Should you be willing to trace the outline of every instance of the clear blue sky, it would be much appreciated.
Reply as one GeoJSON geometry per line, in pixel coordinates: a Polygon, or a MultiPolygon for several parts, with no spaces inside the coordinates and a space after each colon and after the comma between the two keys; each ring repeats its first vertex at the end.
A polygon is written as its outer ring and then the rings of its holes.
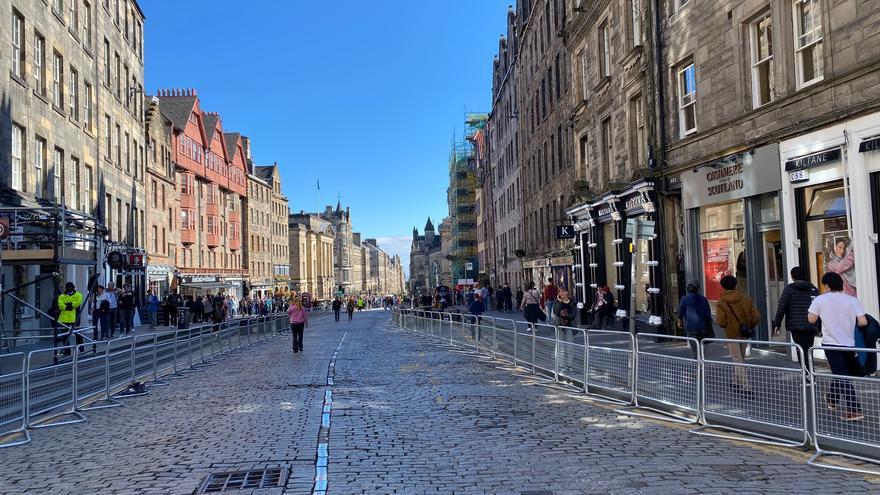
{"type": "Polygon", "coordinates": [[[336,204],[338,192],[344,206],[351,206],[354,228],[368,237],[380,237],[380,245],[392,252],[407,256],[413,225],[421,231],[429,214],[436,224],[446,215],[447,161],[454,130],[460,135],[465,111],[489,111],[491,104],[491,62],[497,51],[499,35],[506,32],[506,11],[511,0],[448,0],[433,2],[402,0],[355,2],[196,0],[140,0],[146,16],[146,85],[150,94],[161,88],[197,88],[204,110],[220,112],[225,129],[251,136],[256,164],[280,163],[285,192],[293,210],[315,210],[316,182],[320,179],[319,205],[336,204]]]}

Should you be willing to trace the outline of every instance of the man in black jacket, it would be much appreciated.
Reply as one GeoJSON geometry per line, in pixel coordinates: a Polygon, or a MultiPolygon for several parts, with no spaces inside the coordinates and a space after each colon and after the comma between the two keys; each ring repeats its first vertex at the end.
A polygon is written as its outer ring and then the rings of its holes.
{"type": "Polygon", "coordinates": [[[807,363],[809,363],[808,355],[809,349],[813,346],[818,330],[818,325],[810,324],[807,318],[808,310],[812,302],[819,294],[818,289],[806,279],[803,268],[796,266],[791,269],[790,274],[793,282],[785,287],[779,301],[777,312],[773,320],[773,335],[779,335],[783,317],[786,323],[786,329],[790,333],[795,344],[801,347],[807,363]]]}

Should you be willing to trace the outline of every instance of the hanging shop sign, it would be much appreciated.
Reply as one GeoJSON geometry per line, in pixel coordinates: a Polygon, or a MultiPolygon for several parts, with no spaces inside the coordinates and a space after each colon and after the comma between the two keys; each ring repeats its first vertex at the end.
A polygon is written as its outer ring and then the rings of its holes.
{"type": "Polygon", "coordinates": [[[779,158],[778,145],[772,144],[744,153],[731,156],[725,159],[695,168],[692,172],[683,172],[682,177],[682,199],[684,208],[688,209],[781,190],[781,176],[779,170],[779,158]]]}
{"type": "Polygon", "coordinates": [[[539,259],[525,261],[523,263],[523,268],[527,269],[534,268],[541,268],[550,266],[548,258],[543,258],[539,259]]]}
{"type": "Polygon", "coordinates": [[[571,239],[575,237],[575,229],[573,225],[556,225],[556,239],[571,239]]]}
{"type": "Polygon", "coordinates": [[[860,153],[880,150],[880,136],[875,136],[875,137],[862,141],[859,146],[859,151],[860,153]]]}
{"type": "Polygon", "coordinates": [[[212,283],[216,283],[220,281],[220,277],[208,275],[194,275],[192,276],[185,276],[181,277],[181,281],[184,285],[195,284],[212,283]]]}

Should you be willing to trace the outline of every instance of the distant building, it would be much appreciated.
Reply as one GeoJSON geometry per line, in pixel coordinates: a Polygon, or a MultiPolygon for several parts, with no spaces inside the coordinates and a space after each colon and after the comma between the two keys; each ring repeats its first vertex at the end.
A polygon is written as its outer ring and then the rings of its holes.
{"type": "Polygon", "coordinates": [[[288,223],[289,233],[290,282],[293,290],[310,293],[314,300],[328,300],[334,298],[336,291],[333,249],[336,234],[332,223],[318,215],[301,211],[297,214],[290,214],[288,223]]]}
{"type": "Polygon", "coordinates": [[[410,266],[409,293],[416,297],[423,295],[431,295],[436,285],[442,285],[452,286],[452,263],[446,256],[448,252],[448,247],[451,243],[451,234],[446,219],[440,226],[440,234],[438,235],[430,218],[427,219],[423,235],[419,235],[418,230],[414,227],[410,255],[410,266]]]}
{"type": "Polygon", "coordinates": [[[270,185],[272,193],[271,207],[269,211],[271,242],[271,252],[273,285],[275,292],[286,293],[289,289],[290,276],[289,272],[290,266],[288,238],[288,223],[289,209],[287,197],[282,193],[280,172],[277,162],[270,166],[254,166],[254,173],[270,185]]]}

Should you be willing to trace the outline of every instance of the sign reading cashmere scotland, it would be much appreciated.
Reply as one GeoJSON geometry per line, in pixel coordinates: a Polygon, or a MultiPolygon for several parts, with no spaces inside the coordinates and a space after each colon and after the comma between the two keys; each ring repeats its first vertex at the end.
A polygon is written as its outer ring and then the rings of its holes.
{"type": "Polygon", "coordinates": [[[696,168],[691,172],[683,172],[682,177],[682,194],[683,208],[688,209],[753,196],[780,190],[781,186],[781,178],[778,168],[778,148],[774,146],[766,146],[747,153],[735,155],[719,161],[696,168]]]}

